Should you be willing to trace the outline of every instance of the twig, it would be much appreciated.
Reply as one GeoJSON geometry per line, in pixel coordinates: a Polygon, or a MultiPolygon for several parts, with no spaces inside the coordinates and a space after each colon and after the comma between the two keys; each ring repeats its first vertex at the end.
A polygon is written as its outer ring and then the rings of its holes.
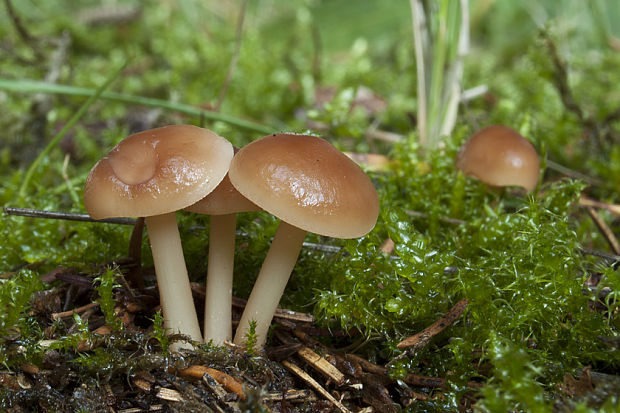
{"type": "MultiPolygon", "coordinates": [[[[9,207],[3,207],[3,211],[8,215],[17,216],[22,216],[36,218],[56,219],[96,223],[105,223],[125,225],[135,225],[137,220],[132,218],[108,218],[97,220],[92,219],[89,215],[68,212],[56,211],[48,211],[25,208],[9,207]]],[[[341,251],[341,247],[332,245],[320,244],[309,242],[304,242],[302,247],[309,249],[330,253],[337,253],[341,251]]],[[[205,228],[200,226],[191,226],[189,230],[199,230],[205,228]]],[[[239,236],[247,236],[249,235],[241,231],[235,232],[239,236]]]]}
{"type": "Polygon", "coordinates": [[[601,146],[599,126],[590,114],[586,113],[577,102],[573,94],[569,84],[567,66],[565,62],[560,57],[554,42],[550,35],[544,29],[540,33],[547,46],[550,58],[554,69],[553,74],[554,83],[557,89],[561,99],[566,109],[576,115],[578,119],[586,128],[586,132],[593,137],[597,146],[601,146]]]}
{"type": "Polygon", "coordinates": [[[579,206],[592,207],[602,209],[604,209],[616,215],[620,215],[620,205],[603,202],[591,199],[584,196],[581,196],[579,200],[579,206]]]}
{"type": "Polygon", "coordinates": [[[620,255],[620,245],[617,239],[612,231],[602,218],[596,211],[593,207],[587,206],[586,210],[594,222],[597,227],[603,235],[612,250],[615,254],[620,255]]]}
{"type": "MultiPolygon", "coordinates": [[[[61,75],[62,69],[66,62],[69,48],[71,44],[71,38],[68,31],[64,31],[61,37],[57,40],[56,48],[50,58],[49,68],[45,76],[44,81],[51,84],[57,83],[61,75]]],[[[32,107],[35,115],[44,120],[47,118],[47,114],[52,108],[51,95],[40,93],[34,96],[32,107]]],[[[44,125],[45,127],[45,121],[41,122],[42,128],[39,134],[43,137],[41,139],[42,141],[45,134],[44,125]]]]}
{"type": "Polygon", "coordinates": [[[73,316],[73,314],[79,314],[99,306],[101,304],[98,302],[93,302],[83,306],[75,308],[71,310],[52,314],[51,317],[54,320],[56,320],[73,316]]]}
{"type": "Polygon", "coordinates": [[[124,225],[135,225],[136,221],[135,219],[127,218],[108,218],[97,220],[92,219],[89,215],[66,212],[52,211],[45,211],[26,208],[4,207],[3,212],[8,215],[30,217],[36,218],[55,219],[86,222],[119,224],[124,225]]]}
{"type": "Polygon", "coordinates": [[[591,185],[597,185],[599,186],[603,184],[601,180],[591,177],[580,172],[566,167],[551,160],[547,159],[546,161],[547,167],[569,177],[582,180],[587,183],[591,185]]]}
{"type": "Polygon", "coordinates": [[[306,372],[296,365],[288,361],[285,360],[281,362],[285,367],[295,374],[303,380],[314,389],[318,392],[335,406],[343,413],[350,413],[350,410],[345,407],[341,402],[334,398],[334,397],[306,372]]]}
{"type": "Polygon", "coordinates": [[[464,299],[455,304],[449,311],[431,325],[415,335],[403,340],[397,344],[397,347],[402,349],[412,347],[417,350],[425,346],[429,342],[431,338],[437,335],[459,318],[467,307],[468,301],[464,299]]]}
{"type": "Polygon", "coordinates": [[[18,34],[24,42],[30,46],[38,60],[42,60],[42,56],[40,52],[34,43],[36,39],[31,35],[22,23],[20,18],[15,11],[12,5],[11,0],[4,0],[5,6],[9,17],[18,34]]]}
{"type": "Polygon", "coordinates": [[[581,253],[607,259],[612,261],[619,262],[620,262],[620,255],[616,255],[601,251],[595,250],[588,248],[582,247],[579,249],[581,253]]]}
{"type": "MultiPolygon", "coordinates": [[[[306,323],[311,324],[315,322],[314,316],[306,313],[297,312],[287,309],[283,309],[277,306],[274,316],[276,318],[284,319],[296,322],[297,323],[306,323]]],[[[242,309],[246,306],[247,300],[237,297],[232,296],[232,306],[242,309]]],[[[201,285],[199,287],[202,291],[203,296],[205,287],[206,286],[201,285]]]]}
{"type": "Polygon", "coordinates": [[[237,23],[235,43],[234,51],[231,59],[229,65],[225,80],[220,90],[217,101],[214,107],[214,112],[219,112],[219,111],[224,100],[238,62],[243,35],[243,25],[246,12],[247,0],[242,0],[237,23]]]}

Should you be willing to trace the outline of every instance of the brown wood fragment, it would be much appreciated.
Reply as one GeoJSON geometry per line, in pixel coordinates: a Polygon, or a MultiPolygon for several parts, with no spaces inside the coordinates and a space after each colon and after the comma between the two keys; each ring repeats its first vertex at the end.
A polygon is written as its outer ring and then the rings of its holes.
{"type": "Polygon", "coordinates": [[[243,388],[243,384],[231,376],[219,370],[199,365],[193,365],[184,369],[181,369],[176,372],[179,376],[186,378],[202,379],[206,373],[220,384],[228,391],[236,393],[240,399],[245,400],[246,396],[243,388]]]}
{"type": "Polygon", "coordinates": [[[464,311],[468,303],[465,299],[458,302],[443,316],[421,332],[404,340],[397,344],[397,348],[404,348],[413,347],[417,349],[424,347],[430,339],[438,334],[460,317],[464,311]]]}
{"type": "Polygon", "coordinates": [[[151,385],[148,381],[143,378],[139,377],[134,377],[132,380],[134,386],[135,386],[142,391],[146,393],[150,393],[152,389],[151,385]]]}
{"type": "Polygon", "coordinates": [[[324,388],[315,380],[307,373],[302,369],[296,365],[286,360],[282,362],[285,367],[295,374],[303,380],[310,386],[319,393],[326,399],[339,409],[342,413],[350,413],[350,410],[345,407],[341,402],[336,399],[324,388]]]}
{"type": "Polygon", "coordinates": [[[54,320],[71,317],[75,314],[79,314],[91,309],[98,307],[99,307],[100,303],[98,302],[93,302],[77,308],[67,311],[52,314],[51,317],[54,320]]]}
{"type": "Polygon", "coordinates": [[[603,219],[593,207],[587,206],[586,210],[593,221],[606,240],[612,250],[616,255],[620,255],[620,245],[616,237],[613,232],[606,223],[603,219]]]}
{"type": "Polygon", "coordinates": [[[301,358],[316,370],[331,380],[338,386],[342,386],[345,382],[345,376],[334,366],[321,356],[309,348],[304,346],[299,349],[297,353],[301,358]]]}
{"type": "Polygon", "coordinates": [[[181,394],[181,393],[176,390],[162,387],[158,391],[156,395],[156,397],[157,397],[163,400],[175,402],[180,402],[184,400],[181,394]]]}

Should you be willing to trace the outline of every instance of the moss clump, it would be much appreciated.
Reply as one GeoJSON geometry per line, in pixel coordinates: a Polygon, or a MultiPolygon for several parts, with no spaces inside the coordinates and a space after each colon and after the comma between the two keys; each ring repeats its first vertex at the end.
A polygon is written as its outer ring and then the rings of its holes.
{"type": "MultiPolygon", "coordinates": [[[[506,192],[493,192],[477,182],[459,175],[452,166],[456,145],[452,143],[440,153],[432,153],[423,163],[416,152],[399,152],[399,172],[382,178],[383,220],[367,239],[349,242],[331,288],[318,294],[317,313],[323,320],[337,318],[344,329],[357,328],[369,337],[377,336],[388,339],[374,354],[387,360],[400,352],[393,347],[398,341],[423,329],[462,298],[470,302],[462,320],[434,340],[433,344],[393,364],[393,375],[413,372],[450,378],[455,394],[462,392],[462,386],[469,380],[480,378],[489,379],[483,391],[484,396],[502,395],[488,403],[506,403],[526,409],[551,406],[545,394],[566,374],[586,365],[619,368],[620,358],[600,337],[618,337],[610,314],[617,308],[614,300],[607,300],[605,311],[592,311],[591,304],[597,292],[584,294],[584,281],[588,278],[577,235],[569,220],[583,184],[566,180],[543,186],[541,193],[524,197],[513,196],[506,192]],[[396,243],[396,259],[381,254],[376,248],[387,235],[396,243]],[[451,210],[462,224],[446,223],[441,217],[451,210]],[[428,218],[411,218],[404,210],[415,210],[428,214],[428,218]]],[[[605,283],[616,292],[620,287],[617,274],[606,278],[605,283]]]]}

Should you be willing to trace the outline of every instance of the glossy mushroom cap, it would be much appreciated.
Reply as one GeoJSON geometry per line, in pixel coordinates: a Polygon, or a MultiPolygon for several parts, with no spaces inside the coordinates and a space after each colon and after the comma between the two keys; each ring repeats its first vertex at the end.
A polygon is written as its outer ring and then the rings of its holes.
{"type": "Polygon", "coordinates": [[[226,175],[233,153],[233,147],[227,140],[208,130],[190,125],[173,125],[140,132],[129,136],[122,141],[94,166],[87,179],[84,191],[84,204],[91,217],[95,219],[124,216],[154,216],[181,209],[195,203],[217,187],[226,175]]]}
{"type": "Polygon", "coordinates": [[[369,232],[374,226],[378,217],[379,205],[377,193],[371,181],[358,165],[325,140],[314,136],[294,134],[276,134],[266,136],[243,147],[234,157],[229,172],[229,176],[232,183],[240,193],[260,207],[286,222],[307,231],[323,235],[341,238],[354,238],[362,236],[369,232]]]}
{"type": "Polygon", "coordinates": [[[470,137],[461,147],[457,156],[456,166],[465,173],[473,176],[487,184],[495,186],[520,186],[529,191],[535,190],[539,177],[540,167],[538,154],[530,142],[514,130],[505,126],[493,125],[484,128],[470,137]]]}

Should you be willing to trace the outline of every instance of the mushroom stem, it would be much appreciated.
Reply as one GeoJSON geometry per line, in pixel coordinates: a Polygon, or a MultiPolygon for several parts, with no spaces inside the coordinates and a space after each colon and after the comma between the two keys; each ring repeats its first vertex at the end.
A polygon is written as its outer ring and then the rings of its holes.
{"type": "Polygon", "coordinates": [[[251,320],[255,321],[256,347],[262,348],[266,340],[269,327],[274,314],[294,267],[307,232],[286,222],[281,221],[260,271],[243,313],[234,338],[234,343],[242,346],[246,343],[251,320]]]}
{"type": "MultiPolygon", "coordinates": [[[[194,305],[175,214],[175,212],[147,217],[145,219],[153,256],[161,303],[164,315],[164,327],[174,333],[178,332],[189,336],[192,340],[201,341],[202,338],[194,305]]],[[[190,344],[180,344],[176,348],[191,348],[190,344]]]]}
{"type": "Polygon", "coordinates": [[[236,219],[236,214],[215,215],[210,216],[209,254],[208,261],[208,274],[206,284],[205,311],[204,316],[204,343],[211,341],[217,346],[232,338],[232,327],[231,323],[232,311],[232,296],[236,219]]]}

